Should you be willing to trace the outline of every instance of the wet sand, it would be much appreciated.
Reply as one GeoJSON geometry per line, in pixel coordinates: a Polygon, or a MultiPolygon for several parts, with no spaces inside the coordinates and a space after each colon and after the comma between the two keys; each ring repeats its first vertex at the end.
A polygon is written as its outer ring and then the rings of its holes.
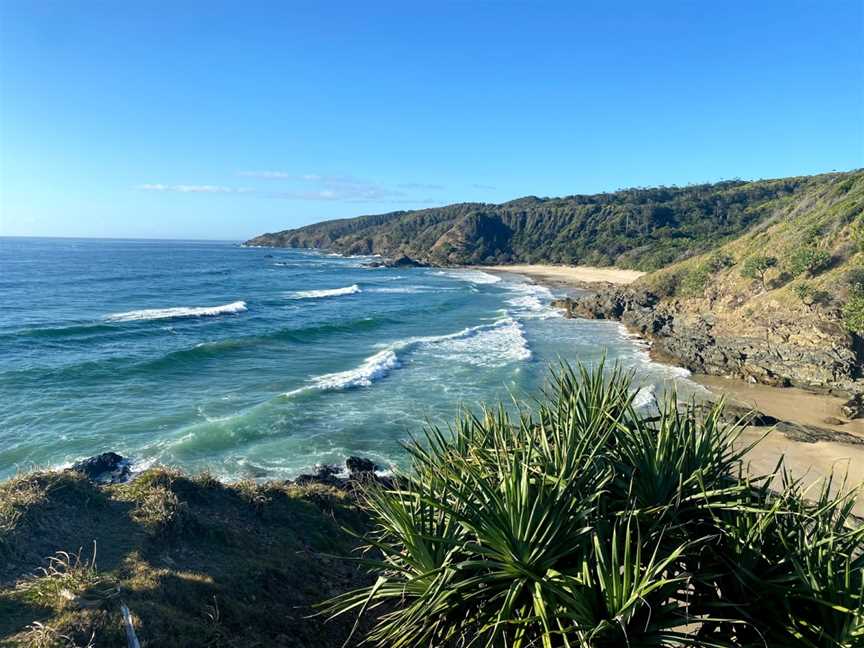
{"type": "Polygon", "coordinates": [[[845,400],[835,396],[819,394],[796,388],[779,388],[716,376],[693,375],[691,379],[707,388],[713,393],[726,395],[728,399],[747,405],[778,419],[808,425],[864,436],[864,419],[849,421],[841,425],[827,422],[827,418],[842,418],[840,407],[845,400]]]}
{"type": "MultiPolygon", "coordinates": [[[[780,457],[784,456],[784,463],[794,476],[803,478],[805,484],[813,484],[835,473],[834,491],[840,487],[843,475],[847,477],[849,486],[864,483],[864,445],[826,441],[807,443],[790,439],[781,432],[767,427],[749,427],[742,434],[738,443],[751,444],[766,435],[746,456],[751,475],[762,475],[773,471],[780,457]]],[[[780,388],[713,376],[696,375],[691,378],[717,395],[724,394],[730,399],[753,408],[781,420],[840,431],[864,437],[864,420],[858,419],[840,425],[825,423],[825,417],[839,417],[842,398],[814,393],[794,388],[780,388]]],[[[856,514],[864,516],[864,497],[859,497],[855,507],[856,514]]],[[[812,492],[814,496],[818,493],[818,484],[812,492]]]]}

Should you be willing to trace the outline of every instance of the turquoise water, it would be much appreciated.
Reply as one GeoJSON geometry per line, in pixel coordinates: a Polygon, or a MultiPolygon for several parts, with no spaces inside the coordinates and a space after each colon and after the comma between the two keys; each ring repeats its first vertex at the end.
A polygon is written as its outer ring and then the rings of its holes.
{"type": "Polygon", "coordinates": [[[223,478],[291,477],[320,463],[340,463],[350,454],[366,455],[387,468],[405,460],[399,443],[428,422],[448,423],[464,405],[529,394],[543,384],[548,362],[599,359],[603,353],[636,370],[643,400],[675,379],[687,389],[686,372],[650,362],[643,347],[614,323],[564,319],[548,305],[554,293],[515,275],[498,276],[474,270],[364,268],[367,258],[346,258],[314,251],[253,249],[215,242],[45,239],[0,239],[0,478],[31,467],[54,467],[110,449],[132,457],[139,468],[158,461],[195,470],[207,468],[223,478]]]}

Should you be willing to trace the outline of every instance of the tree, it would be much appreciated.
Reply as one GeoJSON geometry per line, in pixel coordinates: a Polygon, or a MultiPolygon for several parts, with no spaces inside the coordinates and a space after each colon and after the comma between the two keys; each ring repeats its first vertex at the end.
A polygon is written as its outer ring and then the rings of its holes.
{"type": "Polygon", "coordinates": [[[765,279],[765,275],[769,270],[777,265],[777,258],[772,256],[757,254],[746,259],[743,264],[741,271],[741,275],[746,278],[758,279],[762,286],[763,290],[767,290],[765,279]]]}
{"type": "Polygon", "coordinates": [[[805,273],[809,276],[814,276],[826,268],[830,262],[831,256],[828,252],[814,247],[809,246],[797,249],[790,257],[788,265],[788,269],[793,278],[805,273]]]}

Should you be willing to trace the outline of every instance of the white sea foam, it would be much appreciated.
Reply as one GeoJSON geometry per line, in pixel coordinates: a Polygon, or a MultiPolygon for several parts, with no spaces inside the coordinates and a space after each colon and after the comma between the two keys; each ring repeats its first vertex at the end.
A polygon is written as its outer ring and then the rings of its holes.
{"type": "Polygon", "coordinates": [[[381,350],[364,360],[358,367],[341,372],[326,374],[312,378],[306,386],[285,393],[288,397],[312,390],[337,390],[369,386],[402,365],[399,354],[405,354],[418,349],[423,349],[451,360],[459,360],[479,366],[496,367],[530,359],[532,355],[519,322],[508,316],[491,323],[469,327],[451,334],[407,338],[381,346],[381,350]]]}
{"type": "Polygon", "coordinates": [[[387,348],[367,358],[356,368],[341,372],[326,374],[313,378],[309,384],[301,388],[286,393],[286,396],[292,396],[312,389],[325,390],[338,390],[356,387],[366,387],[385,376],[393,369],[398,367],[400,363],[394,350],[387,348]]]}
{"type": "Polygon", "coordinates": [[[532,354],[525,337],[523,327],[517,320],[507,316],[490,325],[484,325],[467,328],[455,334],[425,339],[422,343],[433,354],[443,356],[451,360],[466,362],[475,366],[498,367],[530,359],[532,354]]]}
{"type": "Polygon", "coordinates": [[[414,286],[382,287],[369,288],[365,290],[368,292],[391,294],[413,294],[435,292],[454,290],[453,288],[446,288],[423,285],[418,285],[414,286]]]}
{"type": "Polygon", "coordinates": [[[176,307],[160,309],[146,309],[112,314],[105,317],[106,321],[122,322],[176,318],[214,316],[226,314],[236,314],[247,310],[246,301],[236,301],[227,304],[209,307],[176,307]]]}
{"type": "Polygon", "coordinates": [[[515,296],[507,300],[508,305],[514,307],[517,316],[533,319],[545,319],[562,317],[563,313],[557,309],[551,307],[550,303],[554,297],[551,291],[545,286],[527,283],[513,283],[506,286],[515,296]]]}
{"type": "Polygon", "coordinates": [[[297,291],[290,294],[293,299],[307,299],[322,298],[354,294],[362,292],[358,284],[354,284],[346,287],[331,289],[326,289],[302,291],[297,291]]]}
{"type": "Polygon", "coordinates": [[[651,365],[661,369],[670,378],[688,378],[692,373],[686,368],[669,365],[657,362],[652,359],[649,352],[650,346],[643,338],[630,332],[623,324],[618,324],[618,331],[622,338],[625,338],[628,344],[631,348],[631,354],[638,364],[651,365]]]}
{"type": "Polygon", "coordinates": [[[657,408],[657,398],[655,392],[655,385],[651,384],[639,388],[634,397],[632,403],[633,408],[638,410],[640,409],[657,408]]]}
{"type": "Polygon", "coordinates": [[[445,276],[451,278],[476,284],[493,284],[501,281],[501,277],[478,270],[449,270],[447,271],[438,271],[432,274],[440,276],[445,276]]]}

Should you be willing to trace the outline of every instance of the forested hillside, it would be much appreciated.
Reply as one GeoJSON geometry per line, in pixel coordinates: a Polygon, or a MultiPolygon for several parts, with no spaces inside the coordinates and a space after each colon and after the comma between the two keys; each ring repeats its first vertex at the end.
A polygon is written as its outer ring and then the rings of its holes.
{"type": "Polygon", "coordinates": [[[361,254],[403,255],[437,264],[546,263],[610,265],[651,271],[702,253],[738,237],[754,225],[772,217],[798,200],[806,204],[807,196],[851,174],[831,174],[749,182],[731,181],[693,186],[622,190],[610,193],[552,198],[526,197],[502,204],[462,203],[439,208],[397,212],[337,220],[260,236],[246,242],[251,245],[328,248],[342,253],[361,254]]]}

